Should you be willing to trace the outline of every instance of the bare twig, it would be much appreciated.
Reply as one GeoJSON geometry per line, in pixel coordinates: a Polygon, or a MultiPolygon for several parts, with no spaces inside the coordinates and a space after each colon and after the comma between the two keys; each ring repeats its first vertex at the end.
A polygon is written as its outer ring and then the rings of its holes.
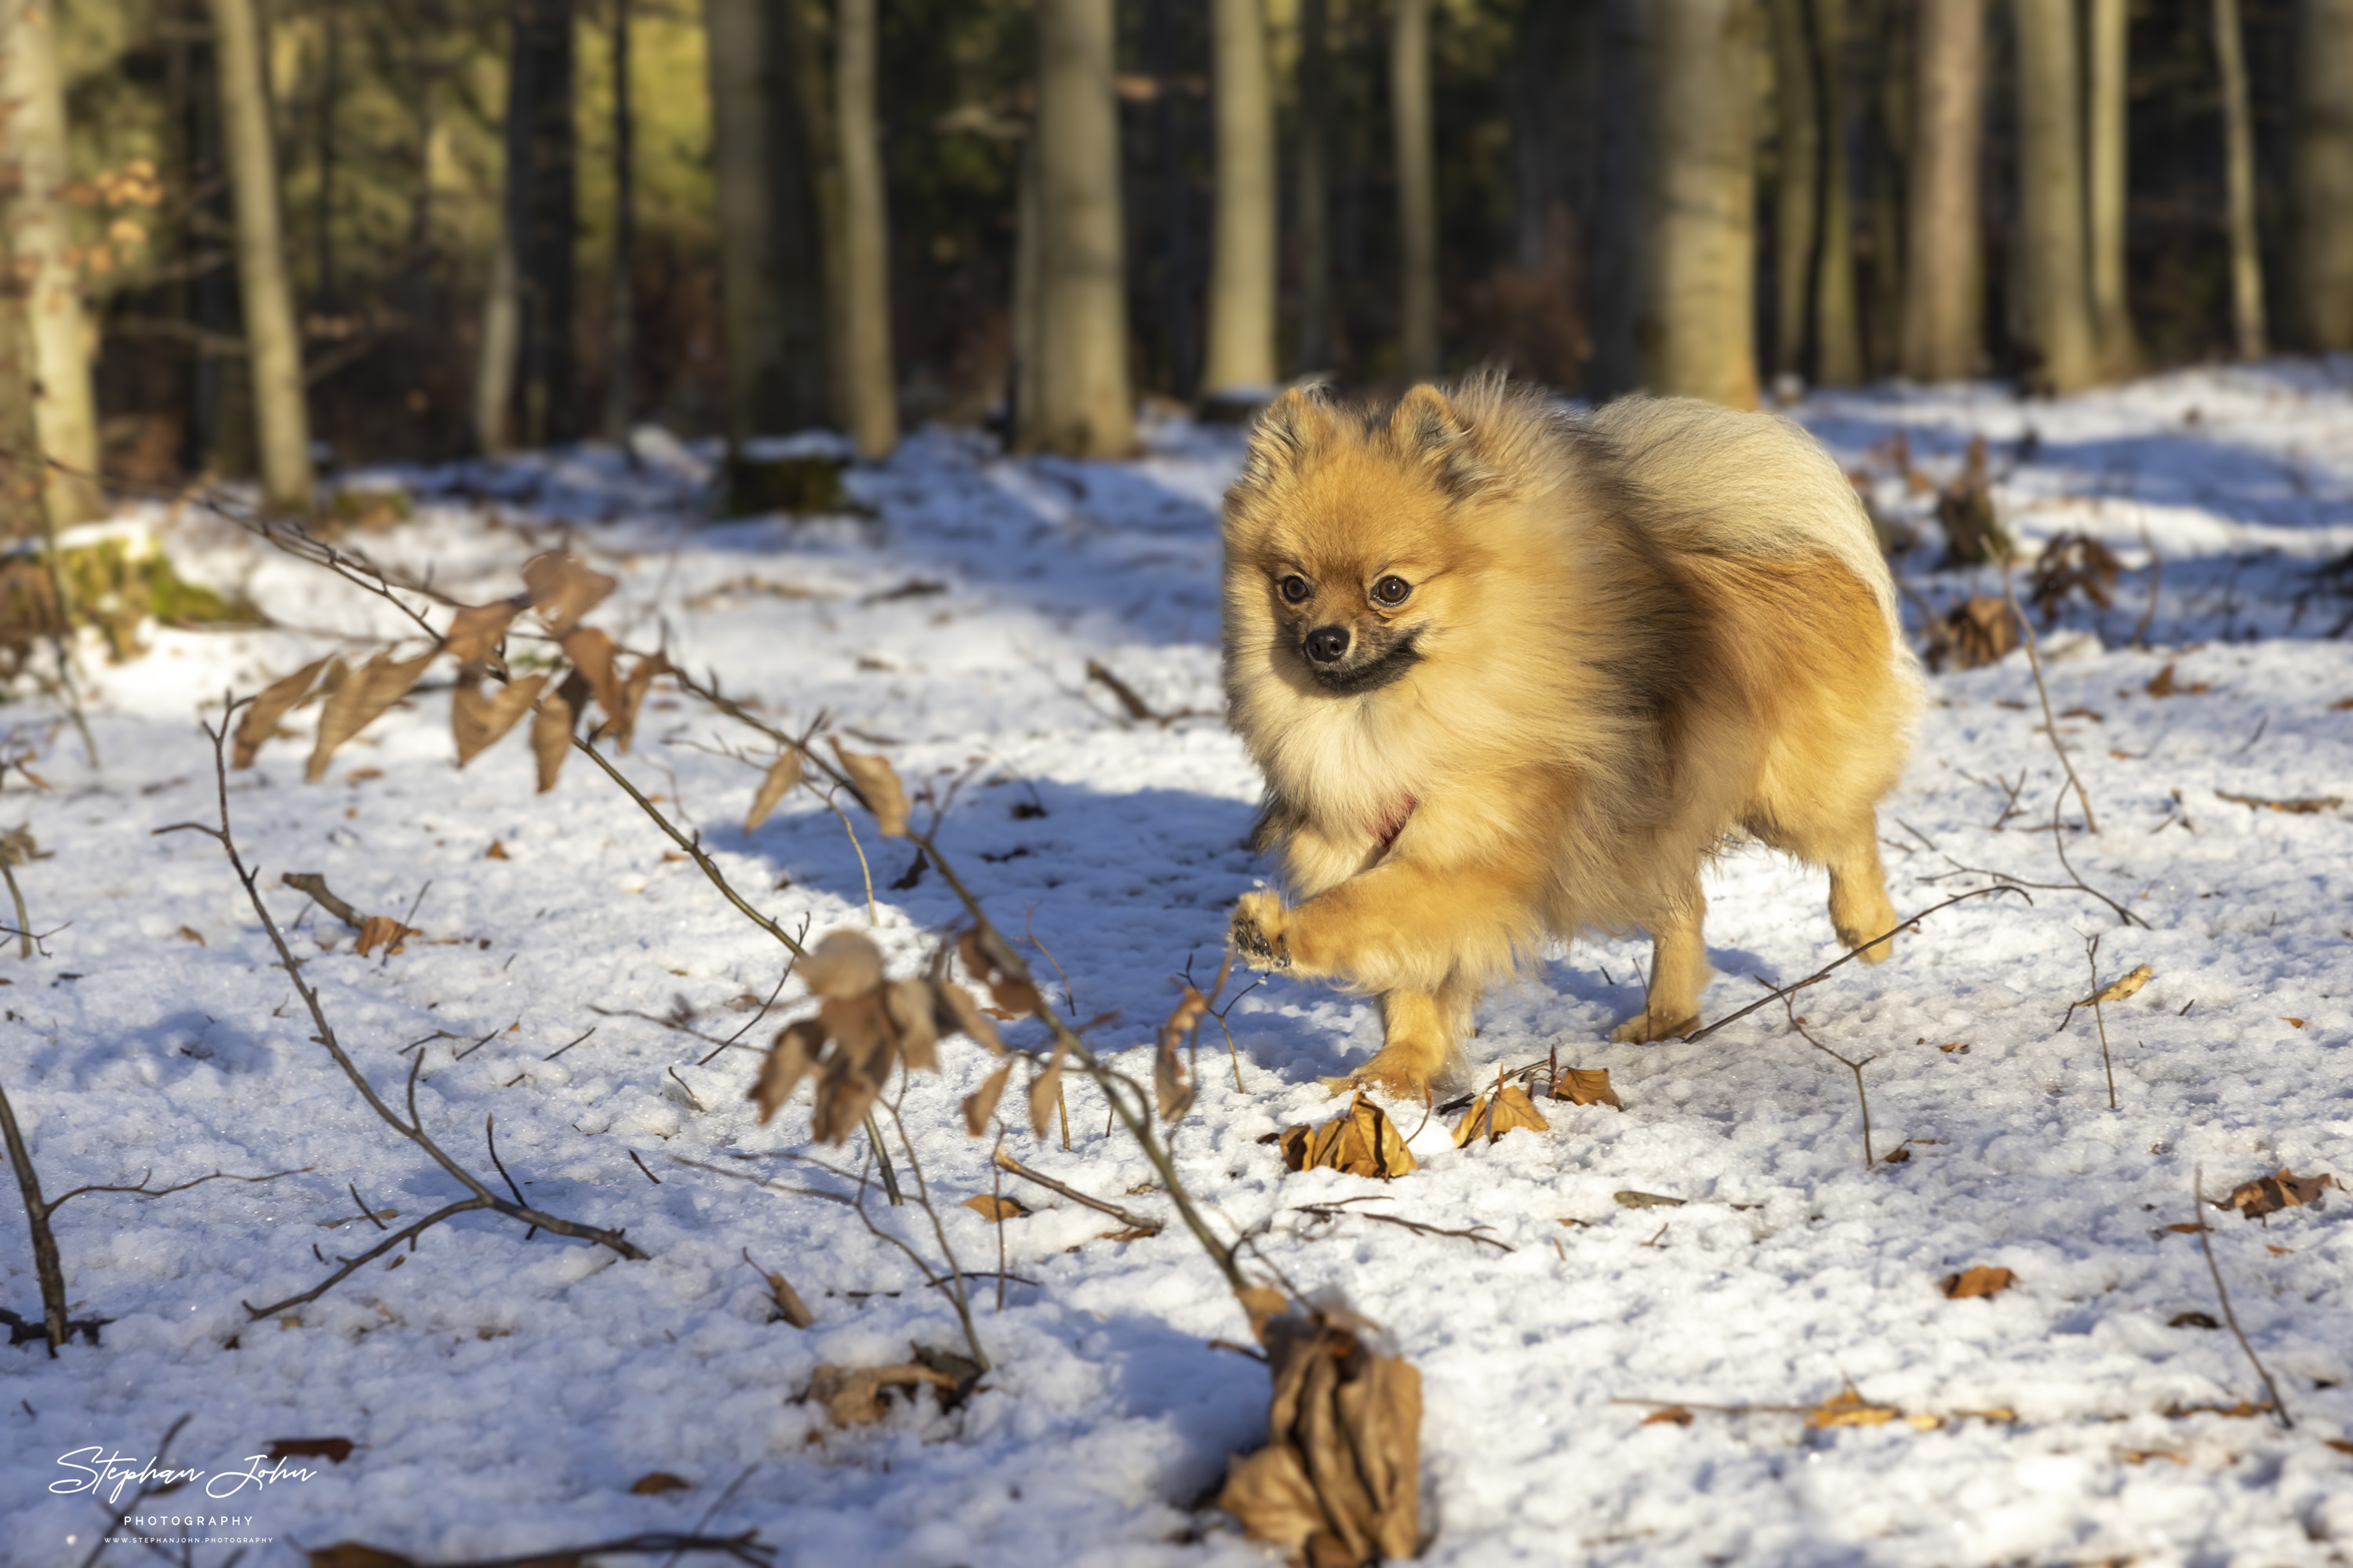
{"type": "Polygon", "coordinates": [[[14,874],[13,864],[5,854],[0,854],[0,878],[5,878],[6,886],[13,901],[17,919],[16,933],[20,938],[20,959],[29,960],[35,954],[36,939],[32,932],[28,908],[19,885],[14,874]]]}
{"type": "Polygon", "coordinates": [[[992,1164],[995,1169],[1013,1174],[1080,1204],[1120,1221],[1131,1229],[1156,1234],[1164,1228],[1164,1222],[1136,1214],[1120,1206],[1091,1196],[1025,1166],[1000,1148],[994,1154],[992,1164]]]}
{"type": "MultiPolygon", "coordinates": [[[[1813,1047],[1848,1068],[1853,1076],[1862,1109],[1862,1134],[1867,1169],[1874,1162],[1867,1095],[1864,1086],[1862,1068],[1877,1059],[1876,1054],[1857,1062],[1831,1049],[1814,1037],[1804,1026],[1804,1021],[1796,1016],[1789,991],[1778,992],[1791,1027],[1813,1047]]],[[[1768,983],[1759,978],[1757,983],[1772,990],[1768,983]]]]}
{"type": "Polygon", "coordinates": [[[1495,1247],[1502,1252],[1510,1253],[1516,1249],[1493,1238],[1477,1233],[1492,1228],[1482,1224],[1467,1229],[1446,1229],[1398,1216],[1334,1205],[1302,1205],[1293,1211],[1328,1220],[1347,1217],[1356,1217],[1397,1225],[1419,1234],[1455,1237],[1495,1247]]]}
{"type": "Polygon", "coordinates": [[[2019,604],[2006,558],[2001,564],[2001,577],[2005,593],[2020,628],[2045,721],[2044,730],[2082,805],[2088,831],[2096,836],[2098,832],[2094,810],[2072,762],[2072,758],[2059,737],[2056,722],[2039,658],[2039,641],[2029,618],[2019,604]]]}
{"type": "Polygon", "coordinates": [[[1968,899],[2002,892],[2016,892],[2031,905],[2031,897],[2017,885],[2007,882],[1996,886],[1973,890],[1945,901],[1902,920],[1894,929],[1847,951],[1844,955],[1803,979],[1680,1039],[1683,1044],[1692,1044],[1768,1004],[1775,1000],[1817,983],[1837,969],[1927,916],[1968,899]]]}
{"type": "MultiPolygon", "coordinates": [[[[2095,1018],[2101,1045],[2111,1111],[2118,1108],[2109,1044],[2105,1034],[2096,959],[2101,938],[2094,934],[2085,938],[2085,948],[2092,985],[2090,1000],[2095,1018]]],[[[2072,1005],[2068,1015],[2071,1022],[2073,1009],[2072,1005]]]]}
{"type": "Polygon", "coordinates": [[[2207,1204],[2202,1192],[2202,1165],[2193,1171],[2193,1218],[2197,1223],[2197,1232],[2228,1325],[2267,1392],[2270,1408],[2284,1428],[2293,1429],[2294,1423],[2268,1371],[2263,1367],[2237,1320],[2211,1241],[2211,1226],[2206,1216],[2207,1204]]]}

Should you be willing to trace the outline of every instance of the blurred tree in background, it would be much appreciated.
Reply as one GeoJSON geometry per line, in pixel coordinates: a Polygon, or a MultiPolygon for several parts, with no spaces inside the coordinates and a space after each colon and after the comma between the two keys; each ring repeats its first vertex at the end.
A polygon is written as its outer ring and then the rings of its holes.
{"type": "MultiPolygon", "coordinates": [[[[1649,385],[1752,401],[1762,371],[1814,382],[1994,373],[2058,387],[2255,348],[2353,349],[2353,0],[0,0],[0,191],[10,249],[0,418],[74,468],[160,488],[207,472],[305,489],[290,461],[438,460],[653,423],[742,440],[828,424],[879,454],[908,426],[948,419],[1062,450],[1121,450],[1135,397],[1241,413],[1258,387],[1312,370],[1364,389],[1490,362],[1589,397],[1649,385]],[[237,16],[254,18],[253,61],[235,59],[237,16]],[[262,153],[275,202],[243,197],[262,153]],[[76,387],[94,410],[72,435],[76,387]]],[[[87,487],[48,498],[63,515],[95,510],[87,487]]]]}

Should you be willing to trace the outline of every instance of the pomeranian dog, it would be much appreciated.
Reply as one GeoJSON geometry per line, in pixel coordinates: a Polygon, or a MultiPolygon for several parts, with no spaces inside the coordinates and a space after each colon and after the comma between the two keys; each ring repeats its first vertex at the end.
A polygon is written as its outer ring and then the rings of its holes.
{"type": "Polygon", "coordinates": [[[1894,586],[1858,496],[1836,463],[1791,421],[1687,400],[1631,397],[1578,415],[1486,376],[1448,392],[1420,385],[1388,410],[1338,408],[1312,391],[1288,391],[1260,418],[1224,514],[1224,673],[1231,722],[1264,774],[1267,793],[1253,847],[1278,852],[1293,903],[1265,890],[1244,896],[1231,919],[1231,942],[1247,962],[1378,996],[1386,1043],[1351,1079],[1418,1099],[1452,1060],[1487,985],[1533,959],[1546,938],[1644,930],[1653,942],[1646,1005],[1614,1037],[1641,1042],[1690,1031],[1707,980],[1701,869],[1744,833],[1828,871],[1831,922],[1849,948],[1894,932],[1877,844],[1875,806],[1899,779],[1922,693],[1916,662],[1901,635],[1894,586]]]}

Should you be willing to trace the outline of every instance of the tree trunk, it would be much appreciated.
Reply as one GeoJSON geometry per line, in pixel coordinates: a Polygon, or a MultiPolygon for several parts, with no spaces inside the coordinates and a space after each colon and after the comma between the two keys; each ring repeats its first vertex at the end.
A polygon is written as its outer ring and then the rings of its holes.
{"type": "Polygon", "coordinates": [[[840,129],[834,107],[834,86],[826,56],[824,35],[831,20],[823,0],[783,0],[784,37],[793,90],[791,101],[799,112],[812,198],[823,314],[828,422],[845,431],[852,425],[853,388],[849,322],[844,306],[849,293],[848,271],[847,203],[841,161],[840,129]]]}
{"type": "Polygon", "coordinates": [[[723,320],[727,348],[728,430],[732,450],[758,435],[782,433],[825,423],[829,417],[830,378],[827,362],[818,239],[798,101],[778,0],[704,0],[707,68],[711,98],[723,320]]]}
{"type": "Polygon", "coordinates": [[[2289,271],[2296,322],[2306,347],[2322,352],[2353,351],[2353,0],[2305,0],[2298,23],[2295,118],[2291,152],[2291,192],[2295,226],[2289,271]]]}
{"type": "Polygon", "coordinates": [[[1119,122],[1113,97],[1114,27],[1113,0],[1039,0],[1039,106],[1035,127],[1039,164],[1038,389],[1033,418],[1017,434],[1022,449],[1092,457],[1126,456],[1135,449],[1134,409],[1129,383],[1121,200],[1119,122]]]}
{"type": "Polygon", "coordinates": [[[1216,206],[1203,385],[1207,397],[1265,397],[1277,379],[1276,344],[1277,226],[1276,214],[1276,141],[1264,14],[1261,0],[1211,0],[1214,64],[1216,206]]]}
{"type": "Polygon", "coordinates": [[[264,493],[269,505],[308,514],[315,503],[301,352],[283,243],[275,155],[269,118],[265,55],[254,0],[212,0],[226,154],[236,211],[237,253],[264,493]]]}
{"type": "Polygon", "coordinates": [[[1039,415],[1039,367],[1041,356],[1043,223],[1038,141],[1034,127],[1021,147],[1017,168],[1017,217],[1010,348],[1009,429],[1016,434],[1037,428],[1039,415]]]}
{"type": "Polygon", "coordinates": [[[2084,238],[2085,208],[2076,35],[2072,0],[2015,0],[2022,268],[2028,337],[2038,362],[2029,373],[2028,383],[2041,392],[2061,394],[2085,387],[2097,380],[2095,342],[2091,326],[2084,238]]]}
{"type": "Polygon", "coordinates": [[[1814,272],[1815,380],[1826,386],[1851,386],[1862,380],[1863,371],[1855,267],[1845,68],[1844,0],[1810,0],[1821,130],[1820,236],[1814,272]]]}
{"type": "Polygon", "coordinates": [[[1650,222],[1653,287],[1637,334],[1644,351],[1646,383],[1658,393],[1696,397],[1738,408],[1753,408],[1758,399],[1753,333],[1756,83],[1761,16],[1752,0],[1652,0],[1654,22],[1651,134],[1656,153],[1650,222]]]}
{"type": "Polygon", "coordinates": [[[1815,257],[1820,238],[1819,222],[1821,167],[1821,125],[1809,13],[1810,0],[1773,0],[1772,17],[1777,119],[1778,163],[1775,190],[1775,262],[1774,367],[1777,375],[1802,376],[1808,369],[1809,330],[1815,257]]]}
{"type": "Polygon", "coordinates": [[[1391,39],[1391,88],[1400,240],[1400,370],[1410,380],[1432,379],[1442,373],[1433,117],[1430,78],[1429,0],[1397,0],[1391,39]]]}
{"type": "Polygon", "coordinates": [[[1904,271],[1909,260],[1903,244],[1903,215],[1913,121],[1911,55],[1915,47],[1913,5],[1903,0],[1872,0],[1873,77],[1868,146],[1868,229],[1871,249],[1865,323],[1866,369],[1873,377],[1894,374],[1900,362],[1900,324],[1904,271]]]}
{"type": "Polygon", "coordinates": [[[612,46],[614,231],[608,296],[606,385],[602,424],[607,441],[626,450],[634,411],[635,352],[633,151],[634,129],[630,73],[630,0],[613,0],[612,46]]]}
{"type": "Polygon", "coordinates": [[[511,450],[513,444],[512,409],[520,334],[519,285],[512,232],[502,218],[494,246],[484,301],[480,344],[476,369],[472,420],[475,447],[483,456],[497,457],[511,450]]]}
{"type": "Polygon", "coordinates": [[[886,456],[899,442],[891,325],[890,268],[886,190],[876,104],[877,0],[839,0],[837,26],[836,99],[844,217],[843,318],[849,432],[862,456],[871,459],[886,456]]]}
{"type": "MultiPolygon", "coordinates": [[[[44,502],[45,474],[36,456],[41,450],[35,407],[38,374],[34,363],[25,309],[29,291],[16,277],[6,244],[11,227],[8,192],[15,184],[14,159],[0,154],[0,541],[12,542],[43,538],[48,532],[44,502]]],[[[15,602],[0,601],[0,612],[17,627],[40,617],[15,602]]],[[[7,48],[7,35],[0,32],[0,48],[7,48]]]]}
{"type": "Polygon", "coordinates": [[[1325,122],[1330,111],[1328,22],[1325,0],[1299,0],[1298,111],[1295,187],[1297,328],[1294,358],[1303,374],[1331,368],[1332,265],[1330,234],[1329,145],[1325,122]]]}
{"type": "Polygon", "coordinates": [[[1985,80],[1985,0],[1921,0],[1915,46],[1915,119],[1907,196],[1906,264],[1901,352],[1901,373],[1918,381],[1951,381],[1978,374],[1982,363],[1984,281],[1978,193],[1985,80]]]}
{"type": "Polygon", "coordinates": [[[32,376],[27,379],[40,455],[54,463],[43,482],[47,518],[59,528],[102,515],[105,506],[98,480],[100,450],[84,313],[63,190],[68,182],[68,135],[63,83],[54,28],[57,11],[49,0],[0,0],[0,102],[6,105],[5,149],[17,185],[8,197],[5,247],[23,292],[20,304],[32,376]]]}
{"type": "Polygon", "coordinates": [[[331,310],[335,295],[335,260],[332,228],[336,183],[336,108],[340,93],[341,55],[337,11],[332,4],[322,7],[320,18],[322,37],[317,127],[318,182],[315,207],[315,259],[317,300],[321,310],[331,310]]]}
{"type": "Polygon", "coordinates": [[[1645,368],[1639,330],[1652,270],[1651,235],[1647,215],[1655,155],[1651,106],[1651,55],[1655,46],[1650,0],[1600,0],[1598,30],[1596,176],[1592,217],[1596,240],[1588,296],[1593,344],[1585,388],[1597,402],[1641,386],[1645,368]]]}
{"type": "Polygon", "coordinates": [[[1156,84],[1153,115],[1158,194],[1161,210],[1159,322],[1169,391],[1176,399],[1189,401],[1199,387],[1201,359],[1197,308],[1199,304],[1193,248],[1193,181],[1187,155],[1187,130],[1173,13],[1180,0],[1147,0],[1145,15],[1144,59],[1146,70],[1156,84]]]}
{"type": "Polygon", "coordinates": [[[2224,128],[2226,206],[2231,253],[2232,319],[2237,353],[2242,359],[2259,359],[2268,352],[2264,299],[2257,225],[2253,136],[2238,0],[2213,0],[2212,16],[2224,128]]]}
{"type": "Polygon", "coordinates": [[[2136,372],[2140,355],[2127,299],[2126,261],[2128,131],[2129,16],[2127,0],[2090,0],[2086,38],[2089,51],[2086,112],[2088,284],[2093,329],[2103,374],[2108,379],[2124,379],[2136,372]]]}
{"type": "Polygon", "coordinates": [[[575,0],[514,0],[506,134],[508,170],[507,214],[513,236],[519,314],[517,381],[520,394],[519,436],[525,446],[539,446],[570,438],[577,429],[573,334],[576,282],[575,249],[577,139],[575,120],[575,0]]]}

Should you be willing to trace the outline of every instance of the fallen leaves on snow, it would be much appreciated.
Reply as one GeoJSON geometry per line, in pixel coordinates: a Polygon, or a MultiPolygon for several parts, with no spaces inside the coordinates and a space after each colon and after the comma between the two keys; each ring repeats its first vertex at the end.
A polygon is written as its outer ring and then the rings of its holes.
{"type": "Polygon", "coordinates": [[[1418,1170],[1418,1163],[1395,1127],[1377,1105],[1359,1092],[1344,1113],[1317,1128],[1300,1123],[1284,1129],[1277,1139],[1287,1168],[1294,1171],[1314,1168],[1331,1168],[1345,1173],[1386,1181],[1418,1170]]]}
{"type": "Polygon", "coordinates": [[[2214,1201],[2217,1208],[2238,1211],[2247,1219],[2258,1219],[2291,1207],[2324,1206],[2326,1191],[2336,1185],[2329,1172],[2297,1178],[2284,1166],[2274,1174],[2252,1180],[2233,1189],[2225,1198],[2214,1201]]]}
{"type": "Polygon", "coordinates": [[[1977,1266],[1946,1277],[1939,1287],[1947,1299],[1963,1299],[1991,1297],[2010,1288],[2016,1283],[2016,1276],[2009,1268],[1985,1266],[1977,1266]]]}

